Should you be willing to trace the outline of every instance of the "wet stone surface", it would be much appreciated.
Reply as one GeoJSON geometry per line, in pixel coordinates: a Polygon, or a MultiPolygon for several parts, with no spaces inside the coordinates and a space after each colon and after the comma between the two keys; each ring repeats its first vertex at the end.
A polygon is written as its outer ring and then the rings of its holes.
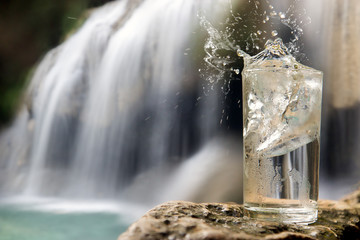
{"type": "Polygon", "coordinates": [[[136,222],[129,227],[127,231],[120,236],[118,240],[153,239],[171,239],[169,240],[181,239],[254,239],[360,239],[360,189],[350,195],[339,201],[319,200],[319,218],[317,222],[309,225],[287,224],[255,221],[244,216],[244,211],[243,206],[235,203],[202,203],[202,204],[180,201],[173,201],[162,204],[152,209],[136,222]]]}

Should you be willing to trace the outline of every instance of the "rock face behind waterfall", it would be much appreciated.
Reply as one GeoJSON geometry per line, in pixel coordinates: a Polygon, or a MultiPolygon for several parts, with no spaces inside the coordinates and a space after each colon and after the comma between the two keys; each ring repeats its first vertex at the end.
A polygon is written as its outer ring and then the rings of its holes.
{"type": "Polygon", "coordinates": [[[219,121],[219,95],[215,88],[207,97],[203,93],[203,85],[198,74],[199,60],[203,58],[203,36],[199,31],[198,11],[205,10],[213,17],[217,15],[216,9],[225,1],[151,0],[138,1],[123,0],[113,2],[93,11],[82,27],[60,46],[48,53],[36,70],[28,89],[27,100],[12,127],[3,133],[0,139],[0,190],[2,195],[24,194],[34,196],[42,195],[51,196],[104,198],[121,197],[122,190],[129,185],[136,175],[150,168],[170,163],[177,164],[193,154],[216,134],[219,121]],[[197,49],[198,41],[202,42],[197,49]]]}

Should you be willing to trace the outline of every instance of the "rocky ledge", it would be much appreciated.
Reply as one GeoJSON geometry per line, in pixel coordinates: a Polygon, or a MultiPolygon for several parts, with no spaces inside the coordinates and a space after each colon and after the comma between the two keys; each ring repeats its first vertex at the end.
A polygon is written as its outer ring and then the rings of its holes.
{"type": "Polygon", "coordinates": [[[317,222],[309,225],[289,224],[285,224],[255,221],[247,218],[244,214],[243,206],[235,203],[204,203],[200,204],[191,202],[177,201],[168,202],[160,205],[152,209],[136,222],[129,227],[127,231],[120,236],[117,240],[154,239],[166,239],[173,240],[178,239],[205,240],[229,239],[233,240],[248,239],[347,239],[360,239],[360,188],[355,192],[339,201],[319,200],[319,218],[317,222]]]}

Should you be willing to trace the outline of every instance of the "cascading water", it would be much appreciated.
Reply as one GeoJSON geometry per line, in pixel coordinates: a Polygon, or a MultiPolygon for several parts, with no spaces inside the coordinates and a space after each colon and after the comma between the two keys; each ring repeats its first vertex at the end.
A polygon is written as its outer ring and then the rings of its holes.
{"type": "MultiPolygon", "coordinates": [[[[192,155],[216,135],[221,123],[229,118],[222,109],[217,91],[206,91],[206,98],[199,77],[198,67],[203,55],[197,50],[203,48],[204,40],[198,30],[199,20],[196,16],[199,10],[207,10],[207,19],[225,14],[232,15],[225,22],[227,27],[224,32],[218,32],[202,18],[201,22],[215,42],[205,42],[206,61],[218,71],[214,74],[206,68],[209,82],[215,82],[224,76],[224,71],[231,72],[236,80],[242,66],[232,58],[239,46],[232,40],[239,35],[242,50],[255,49],[260,50],[262,41],[277,36],[292,36],[290,50],[298,51],[296,41],[303,32],[298,26],[303,16],[293,16],[293,21],[286,21],[294,14],[286,10],[288,3],[271,1],[275,7],[267,4],[264,11],[258,1],[249,2],[255,11],[243,10],[244,15],[236,15],[228,9],[229,1],[224,0],[199,2],[180,0],[173,1],[157,0],[138,1],[122,0],[107,5],[94,11],[82,27],[63,44],[49,53],[38,67],[30,84],[26,98],[26,103],[11,128],[2,133],[0,140],[0,191],[2,195],[15,195],[19,194],[76,197],[118,197],[137,174],[155,166],[166,166],[175,164],[192,155]],[[225,49],[224,57],[213,57],[225,49]],[[246,19],[258,19],[249,23],[246,19]],[[276,28],[279,23],[283,28],[276,28]]],[[[170,176],[169,187],[179,186],[181,181],[170,176]]],[[[295,10],[303,3],[296,0],[291,9],[295,10]]],[[[346,10],[343,17],[344,25],[349,25],[346,10]]],[[[199,162],[201,153],[190,158],[199,162]]],[[[323,153],[331,148],[331,144],[322,148],[323,153]]],[[[181,176],[183,167],[173,174],[181,176]]],[[[358,154],[352,146],[352,158],[358,154]]],[[[321,46],[316,52],[329,50],[321,46]]],[[[355,6],[355,2],[349,0],[345,2],[355,6]]],[[[337,31],[329,27],[326,33],[337,31]]],[[[319,8],[315,8],[315,14],[320,14],[319,8]]],[[[357,140],[359,131],[353,131],[357,140]]],[[[354,159],[349,166],[357,165],[354,159]]],[[[349,79],[354,79],[353,74],[349,74],[349,79]]],[[[204,151],[213,145],[209,143],[204,151]]],[[[351,5],[345,4],[346,9],[351,5]]],[[[236,102],[237,107],[242,103],[236,102]]]]}
{"type": "Polygon", "coordinates": [[[336,195],[340,197],[354,190],[360,181],[360,150],[359,146],[360,138],[360,58],[359,59],[360,50],[359,46],[360,34],[359,23],[360,25],[360,2],[355,0],[333,1],[323,1],[325,15],[324,20],[326,28],[322,35],[326,42],[320,48],[323,52],[320,56],[323,60],[327,84],[325,89],[326,95],[324,107],[326,118],[323,129],[325,133],[325,141],[322,153],[324,161],[323,168],[323,172],[326,177],[327,182],[323,183],[327,193],[323,197],[329,198],[336,195]]]}
{"type": "Polygon", "coordinates": [[[107,198],[121,195],[121,189],[129,183],[134,175],[153,166],[157,166],[169,162],[176,162],[190,155],[215,134],[219,120],[216,116],[219,106],[216,91],[211,92],[202,102],[203,94],[194,55],[188,55],[187,51],[196,45],[194,39],[199,36],[193,33],[199,26],[196,12],[204,10],[216,15],[215,11],[223,1],[191,1],[183,0],[167,1],[163,0],[129,1],[124,0],[114,2],[94,11],[81,28],[63,44],[50,52],[40,64],[35,73],[29,87],[25,105],[11,128],[4,132],[1,138],[0,174],[2,194],[9,195],[22,193],[32,196],[100,197],[107,198]]]}

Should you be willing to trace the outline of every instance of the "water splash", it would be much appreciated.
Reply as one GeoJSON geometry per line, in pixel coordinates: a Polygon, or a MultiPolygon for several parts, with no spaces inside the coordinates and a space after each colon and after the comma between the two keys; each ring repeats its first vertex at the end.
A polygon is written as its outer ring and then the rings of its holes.
{"type": "Polygon", "coordinates": [[[287,47],[289,53],[297,59],[301,60],[305,57],[301,52],[302,45],[301,40],[303,33],[303,27],[311,22],[304,9],[298,9],[297,4],[298,0],[296,0],[285,11],[277,10],[279,3],[270,4],[270,1],[249,1],[249,3],[238,6],[229,1],[229,7],[230,15],[221,26],[221,30],[216,28],[205,18],[200,15],[202,26],[208,33],[208,38],[204,48],[206,53],[205,62],[209,65],[202,71],[208,73],[206,77],[210,83],[224,82],[228,79],[237,79],[238,72],[243,68],[236,57],[246,58],[259,53],[268,40],[277,37],[283,38],[287,31],[291,36],[284,45],[287,47]],[[232,54],[235,51],[237,55],[232,54]]]}

